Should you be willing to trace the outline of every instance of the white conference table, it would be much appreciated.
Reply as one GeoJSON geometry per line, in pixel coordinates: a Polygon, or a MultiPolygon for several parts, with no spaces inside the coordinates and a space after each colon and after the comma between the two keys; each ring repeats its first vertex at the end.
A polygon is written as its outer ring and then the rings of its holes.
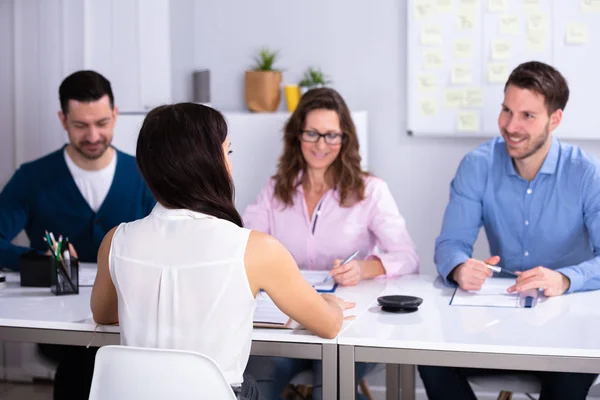
{"type": "MultiPolygon", "coordinates": [[[[19,277],[17,273],[7,273],[7,287],[0,290],[0,341],[60,344],[99,347],[105,345],[120,344],[119,326],[96,325],[91,318],[90,303],[91,287],[80,287],[79,295],[69,295],[57,296],[52,294],[49,288],[20,288],[19,277]]],[[[338,399],[338,354],[337,339],[323,339],[303,330],[254,328],[252,338],[253,340],[251,354],[256,355],[322,360],[323,364],[323,395],[325,399],[338,399]]],[[[345,316],[354,315],[358,317],[364,313],[385,287],[387,281],[379,279],[362,283],[357,287],[338,288],[335,294],[349,301],[356,302],[356,308],[346,311],[345,316]]],[[[354,323],[354,320],[346,320],[343,325],[342,332],[354,323]]]]}
{"type": "Polygon", "coordinates": [[[521,370],[600,373],[600,291],[578,293],[543,299],[533,308],[513,308],[449,306],[454,289],[444,285],[440,277],[414,275],[388,281],[382,295],[400,294],[421,297],[424,301],[417,312],[405,314],[383,313],[375,299],[363,314],[338,337],[340,385],[340,399],[354,399],[355,378],[354,362],[388,363],[388,399],[398,399],[400,387],[403,399],[415,399],[415,365],[427,365],[521,370]]]}

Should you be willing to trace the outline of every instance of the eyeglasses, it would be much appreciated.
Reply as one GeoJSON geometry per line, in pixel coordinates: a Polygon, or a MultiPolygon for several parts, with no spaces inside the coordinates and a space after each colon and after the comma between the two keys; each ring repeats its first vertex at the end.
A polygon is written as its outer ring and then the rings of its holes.
{"type": "Polygon", "coordinates": [[[305,130],[307,131],[302,131],[301,136],[301,140],[305,142],[311,143],[315,143],[319,141],[322,136],[326,143],[332,145],[337,145],[341,144],[345,133],[327,133],[323,134],[315,131],[305,130]]]}

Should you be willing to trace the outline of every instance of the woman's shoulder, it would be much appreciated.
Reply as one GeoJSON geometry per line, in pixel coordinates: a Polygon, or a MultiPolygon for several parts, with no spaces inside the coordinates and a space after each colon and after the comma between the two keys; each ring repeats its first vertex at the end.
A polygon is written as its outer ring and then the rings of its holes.
{"type": "Polygon", "coordinates": [[[369,198],[375,194],[384,190],[389,190],[386,182],[382,179],[374,175],[370,174],[366,174],[362,177],[365,184],[365,199],[369,198]]]}

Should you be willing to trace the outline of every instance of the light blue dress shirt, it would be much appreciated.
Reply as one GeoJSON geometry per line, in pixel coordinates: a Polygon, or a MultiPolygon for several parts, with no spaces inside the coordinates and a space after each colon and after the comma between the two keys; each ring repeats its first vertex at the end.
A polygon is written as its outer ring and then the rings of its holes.
{"type": "Polygon", "coordinates": [[[436,242],[434,258],[438,271],[447,283],[454,283],[447,278],[454,268],[471,257],[474,243],[482,224],[487,235],[491,255],[501,256],[500,266],[506,270],[523,271],[539,266],[559,271],[570,279],[569,292],[600,289],[600,171],[596,162],[579,148],[553,139],[549,152],[540,170],[532,181],[525,180],[516,171],[502,138],[495,138],[466,155],[460,165],[450,187],[450,200],[445,212],[441,233],[436,242]]]}

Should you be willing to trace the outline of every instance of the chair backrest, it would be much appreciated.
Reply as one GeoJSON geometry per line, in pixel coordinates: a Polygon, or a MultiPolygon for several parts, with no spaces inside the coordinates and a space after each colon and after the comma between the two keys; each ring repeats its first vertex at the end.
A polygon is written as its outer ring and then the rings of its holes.
{"type": "Polygon", "coordinates": [[[217,364],[210,358],[197,353],[184,351],[142,348],[123,346],[104,346],[99,349],[96,358],[90,395],[89,400],[160,399],[237,399],[217,364]]]}

